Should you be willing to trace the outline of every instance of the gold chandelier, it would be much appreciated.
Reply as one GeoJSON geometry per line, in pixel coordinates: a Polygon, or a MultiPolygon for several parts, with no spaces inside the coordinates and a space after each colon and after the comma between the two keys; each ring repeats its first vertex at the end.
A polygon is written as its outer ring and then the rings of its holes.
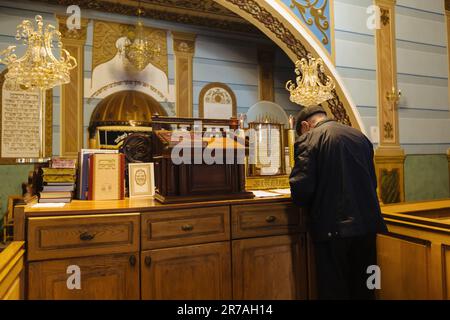
{"type": "Polygon", "coordinates": [[[290,100],[297,104],[307,107],[318,105],[333,98],[332,92],[335,87],[334,81],[328,76],[326,76],[325,84],[320,80],[318,72],[324,73],[323,59],[315,59],[309,53],[308,59],[304,58],[295,63],[295,72],[298,76],[295,85],[290,79],[286,84],[286,88],[290,93],[290,100]]]}
{"type": "Polygon", "coordinates": [[[160,49],[159,45],[148,39],[145,34],[145,31],[141,17],[143,11],[139,7],[138,12],[138,20],[134,32],[130,32],[127,43],[124,48],[125,55],[130,64],[138,71],[142,71],[151,61],[154,57],[160,54],[160,49]]]}
{"type": "Polygon", "coordinates": [[[22,40],[24,45],[28,45],[25,53],[21,58],[17,58],[15,51],[16,46],[10,46],[6,49],[0,52],[0,63],[5,64],[8,70],[5,76],[5,80],[15,85],[23,90],[34,90],[39,89],[40,95],[39,118],[40,144],[39,159],[29,159],[31,162],[35,160],[39,162],[45,161],[45,91],[59,85],[65,84],[70,82],[70,70],[74,69],[77,65],[76,59],[70,55],[67,50],[61,48],[60,58],[58,59],[53,55],[54,41],[58,47],[62,47],[61,38],[61,34],[53,25],[47,24],[44,29],[43,17],[38,14],[35,18],[36,24],[29,20],[25,20],[17,26],[16,40],[22,40]]]}
{"type": "Polygon", "coordinates": [[[52,25],[48,24],[44,30],[42,17],[38,14],[35,18],[37,29],[36,31],[33,23],[29,20],[24,20],[17,28],[16,40],[23,40],[23,43],[28,46],[24,55],[19,60],[14,53],[16,46],[10,46],[0,54],[0,62],[7,66],[8,72],[5,76],[6,80],[12,81],[18,84],[25,89],[40,89],[47,90],[59,85],[69,83],[70,81],[70,70],[74,69],[77,65],[76,60],[64,49],[61,50],[61,55],[59,59],[54,56],[52,50],[54,46],[52,41],[56,40],[57,46],[61,48],[61,33],[52,25]]]}

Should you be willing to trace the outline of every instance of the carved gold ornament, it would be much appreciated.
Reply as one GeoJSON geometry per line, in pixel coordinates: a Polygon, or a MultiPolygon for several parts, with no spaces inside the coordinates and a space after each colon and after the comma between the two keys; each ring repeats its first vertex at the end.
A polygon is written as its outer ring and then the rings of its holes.
{"type": "Polygon", "coordinates": [[[309,55],[308,54],[308,59],[304,58],[295,63],[295,72],[298,76],[295,85],[290,79],[286,84],[286,88],[290,93],[290,100],[297,104],[307,107],[318,105],[328,100],[333,99],[334,96],[332,92],[335,88],[334,81],[329,76],[325,76],[325,84],[319,78],[318,72],[324,73],[323,61],[320,58],[316,59],[309,55]]]}
{"type": "Polygon", "coordinates": [[[138,8],[138,21],[136,26],[134,32],[130,32],[126,44],[124,48],[124,52],[127,59],[130,63],[137,71],[141,71],[151,62],[153,58],[161,53],[161,49],[158,43],[154,42],[146,37],[143,24],[141,18],[142,10],[138,8]]]}
{"type": "Polygon", "coordinates": [[[380,18],[383,25],[384,26],[388,25],[390,21],[390,14],[388,9],[381,9],[381,16],[380,18]]]}
{"type": "Polygon", "coordinates": [[[23,56],[19,59],[14,53],[16,46],[10,46],[5,50],[0,53],[0,62],[6,65],[8,69],[5,79],[25,90],[32,90],[39,89],[40,95],[39,117],[40,145],[39,158],[35,159],[21,159],[17,161],[43,162],[47,161],[46,156],[46,124],[45,91],[59,85],[70,83],[70,71],[78,66],[75,58],[71,56],[67,50],[61,49],[59,60],[53,55],[54,41],[58,47],[62,47],[61,38],[61,34],[53,25],[47,24],[44,29],[43,17],[38,14],[35,18],[36,24],[29,20],[25,20],[17,26],[16,40],[23,40],[24,45],[27,45],[27,50],[23,56]]]}
{"type": "MultiPolygon", "coordinates": [[[[93,48],[92,59],[92,71],[98,66],[109,61],[115,57],[119,50],[116,45],[117,40],[122,37],[126,37],[129,38],[135,31],[135,26],[111,22],[95,20],[94,23],[93,48]]],[[[167,75],[168,73],[167,44],[167,31],[148,27],[144,27],[145,38],[154,43],[157,43],[160,49],[160,54],[157,56],[153,56],[150,62],[156,67],[161,70],[167,75]]],[[[128,60],[125,56],[123,60],[128,60]]],[[[131,62],[125,61],[129,64],[131,62]]]]}
{"type": "Polygon", "coordinates": [[[322,42],[325,46],[330,42],[326,33],[330,26],[327,16],[325,16],[325,10],[329,0],[325,0],[322,5],[318,4],[320,0],[292,0],[290,7],[295,8],[299,11],[301,17],[306,24],[310,26],[315,25],[319,31],[323,36],[322,42]],[[307,10],[309,10],[311,17],[307,18],[306,16],[307,10]]]}

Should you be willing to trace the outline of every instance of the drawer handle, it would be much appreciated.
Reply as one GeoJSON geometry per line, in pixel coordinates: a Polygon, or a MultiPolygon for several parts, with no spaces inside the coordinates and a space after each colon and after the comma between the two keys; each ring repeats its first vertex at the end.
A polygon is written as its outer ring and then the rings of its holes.
{"type": "Polygon", "coordinates": [[[85,241],[89,241],[94,239],[95,238],[95,234],[93,234],[88,232],[85,232],[81,233],[79,237],[80,237],[80,240],[85,241]]]}
{"type": "Polygon", "coordinates": [[[276,218],[275,216],[267,216],[265,220],[267,221],[265,222],[271,223],[275,222],[276,218]]]}
{"type": "Polygon", "coordinates": [[[135,266],[136,262],[136,257],[133,255],[131,255],[129,259],[130,264],[131,266],[135,266]]]}
{"type": "Polygon", "coordinates": [[[192,231],[194,227],[194,226],[190,224],[186,224],[185,226],[184,224],[181,228],[182,230],[187,232],[188,231],[192,231]]]}
{"type": "Polygon", "coordinates": [[[146,266],[150,266],[151,264],[151,260],[152,260],[150,256],[146,256],[144,261],[145,261],[146,266]]]}

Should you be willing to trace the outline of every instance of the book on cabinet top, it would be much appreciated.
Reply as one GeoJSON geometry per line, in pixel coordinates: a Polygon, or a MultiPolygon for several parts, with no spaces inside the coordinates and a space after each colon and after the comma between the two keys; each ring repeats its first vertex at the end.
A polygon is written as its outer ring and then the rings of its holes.
{"type": "Polygon", "coordinates": [[[56,192],[60,191],[63,192],[74,191],[75,189],[75,185],[74,183],[70,183],[68,184],[59,184],[61,185],[55,184],[57,185],[53,184],[52,185],[48,184],[43,186],[43,192],[56,192]]]}
{"type": "Polygon", "coordinates": [[[75,181],[75,176],[71,175],[44,175],[43,178],[43,182],[46,183],[54,183],[59,182],[70,183],[74,183],[75,181]]]}
{"type": "Polygon", "coordinates": [[[53,192],[48,191],[44,191],[40,193],[40,197],[41,199],[56,198],[71,198],[72,196],[72,192],[68,191],[51,191],[53,192]]]}
{"type": "Polygon", "coordinates": [[[42,169],[44,176],[47,175],[75,175],[76,173],[76,169],[74,168],[42,168],[42,169]]]}
{"type": "Polygon", "coordinates": [[[125,162],[125,158],[124,154],[92,154],[89,158],[89,176],[88,199],[91,200],[119,200],[124,198],[124,184],[125,162]]]}
{"type": "Polygon", "coordinates": [[[77,161],[76,159],[65,158],[59,157],[53,157],[51,160],[51,168],[67,168],[76,169],[77,161]]]}
{"type": "Polygon", "coordinates": [[[51,198],[45,199],[47,198],[42,198],[37,202],[42,203],[70,203],[72,199],[70,198],[51,198]]]}

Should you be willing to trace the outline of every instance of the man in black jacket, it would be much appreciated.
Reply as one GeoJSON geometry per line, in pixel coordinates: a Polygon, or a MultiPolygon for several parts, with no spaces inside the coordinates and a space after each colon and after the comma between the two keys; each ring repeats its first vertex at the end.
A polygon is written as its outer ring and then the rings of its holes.
{"type": "Polygon", "coordinates": [[[368,276],[367,268],[372,265],[376,265],[376,234],[388,231],[382,217],[376,192],[377,184],[373,161],[373,144],[360,131],[327,118],[325,110],[318,106],[303,109],[297,117],[296,129],[299,137],[295,145],[295,165],[290,176],[291,195],[294,203],[307,209],[309,225],[309,231],[314,243],[318,295],[319,299],[374,299],[374,291],[368,288],[367,283],[368,276]]]}

